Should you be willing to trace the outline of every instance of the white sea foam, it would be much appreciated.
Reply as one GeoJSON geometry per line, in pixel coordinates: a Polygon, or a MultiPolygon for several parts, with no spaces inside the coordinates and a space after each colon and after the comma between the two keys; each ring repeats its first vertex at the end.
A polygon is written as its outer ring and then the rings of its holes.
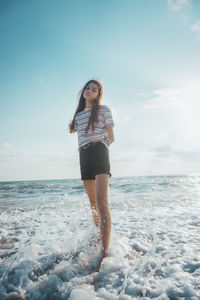
{"type": "Polygon", "coordinates": [[[112,218],[112,231],[111,244],[108,257],[103,260],[100,270],[96,272],[101,246],[100,242],[95,242],[98,238],[98,229],[93,225],[88,200],[80,181],[76,180],[38,182],[8,183],[0,183],[0,205],[2,209],[0,216],[0,299],[55,299],[86,300],[101,299],[118,300],[141,299],[188,299],[195,300],[200,299],[200,254],[199,250],[200,240],[200,204],[199,200],[200,188],[200,176],[164,176],[160,177],[145,177],[111,178],[109,198],[112,218]]]}

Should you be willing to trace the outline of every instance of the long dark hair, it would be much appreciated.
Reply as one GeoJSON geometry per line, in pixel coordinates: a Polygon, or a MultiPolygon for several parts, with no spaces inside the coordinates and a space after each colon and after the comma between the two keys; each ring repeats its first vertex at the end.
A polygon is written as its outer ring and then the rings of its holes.
{"type": "Polygon", "coordinates": [[[98,80],[92,79],[87,82],[81,90],[78,95],[79,95],[79,100],[78,105],[76,110],[72,121],[69,126],[70,128],[70,130],[74,130],[74,125],[76,114],[84,110],[85,108],[85,99],[83,95],[84,92],[87,86],[92,82],[98,85],[98,94],[96,98],[96,99],[93,100],[93,104],[91,109],[91,113],[86,130],[86,133],[89,129],[91,125],[92,129],[92,132],[95,128],[95,123],[98,122],[98,111],[101,104],[102,99],[103,95],[103,87],[100,81],[98,80]]]}

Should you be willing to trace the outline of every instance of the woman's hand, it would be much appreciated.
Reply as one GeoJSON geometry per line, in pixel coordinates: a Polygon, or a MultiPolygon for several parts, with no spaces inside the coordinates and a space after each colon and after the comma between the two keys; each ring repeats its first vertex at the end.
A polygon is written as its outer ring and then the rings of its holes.
{"type": "Polygon", "coordinates": [[[75,130],[73,129],[71,129],[71,125],[70,123],[68,127],[69,133],[75,133],[75,130]]]}
{"type": "Polygon", "coordinates": [[[108,135],[109,145],[113,143],[114,141],[114,135],[113,126],[110,126],[106,127],[106,128],[108,135]]]}

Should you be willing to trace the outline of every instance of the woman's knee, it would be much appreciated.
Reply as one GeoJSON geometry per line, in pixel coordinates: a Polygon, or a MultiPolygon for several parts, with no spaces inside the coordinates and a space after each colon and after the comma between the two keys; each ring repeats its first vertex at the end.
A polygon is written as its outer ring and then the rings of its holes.
{"type": "Polygon", "coordinates": [[[95,199],[95,180],[83,180],[84,187],[90,199],[95,199]]]}

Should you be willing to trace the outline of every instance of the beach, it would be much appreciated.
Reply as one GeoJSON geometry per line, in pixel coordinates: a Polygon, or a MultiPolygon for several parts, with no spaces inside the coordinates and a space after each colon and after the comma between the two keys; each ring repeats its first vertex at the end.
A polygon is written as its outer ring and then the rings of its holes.
{"type": "Polygon", "coordinates": [[[109,189],[109,202],[112,220],[112,229],[111,242],[108,257],[103,260],[100,270],[96,271],[101,247],[98,230],[93,223],[88,199],[80,179],[6,182],[0,182],[0,299],[49,299],[89,300],[96,299],[122,300],[137,299],[156,299],[163,300],[187,299],[196,300],[200,299],[200,200],[200,174],[187,175],[140,176],[126,177],[111,177],[109,189]]]}

